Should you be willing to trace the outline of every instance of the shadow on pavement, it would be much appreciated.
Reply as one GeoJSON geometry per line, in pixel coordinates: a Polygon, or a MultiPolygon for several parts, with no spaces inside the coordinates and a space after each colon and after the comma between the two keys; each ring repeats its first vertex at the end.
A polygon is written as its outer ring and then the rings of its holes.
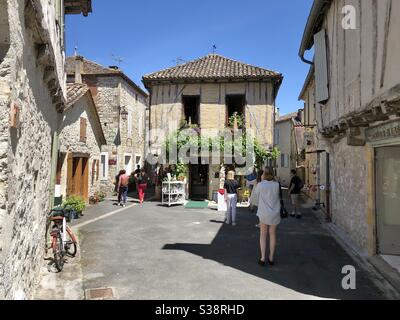
{"type": "MultiPolygon", "coordinates": [[[[283,220],[278,230],[278,242],[275,266],[262,268],[257,263],[259,256],[259,229],[255,226],[258,222],[256,215],[251,213],[248,209],[238,209],[238,225],[234,227],[224,224],[221,228],[211,244],[180,243],[164,245],[163,250],[181,250],[222,264],[252,275],[264,280],[268,281],[307,295],[330,299],[384,299],[381,294],[372,282],[368,279],[369,275],[355,265],[354,261],[322,227],[310,211],[304,214],[303,220],[289,219],[283,220]],[[344,277],[342,270],[345,265],[354,265],[357,270],[357,290],[345,291],[342,287],[342,281],[344,277]]],[[[222,223],[222,221],[210,221],[210,223],[222,223]]]]}

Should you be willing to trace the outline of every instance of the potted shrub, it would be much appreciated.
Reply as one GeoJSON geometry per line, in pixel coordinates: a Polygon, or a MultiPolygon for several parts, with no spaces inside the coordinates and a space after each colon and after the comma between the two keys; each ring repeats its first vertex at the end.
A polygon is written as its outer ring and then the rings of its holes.
{"type": "Polygon", "coordinates": [[[85,210],[86,206],[85,200],[81,197],[77,196],[70,196],[72,197],[68,197],[66,201],[62,205],[66,208],[68,208],[74,211],[80,215],[82,215],[82,212],[85,210]]]}

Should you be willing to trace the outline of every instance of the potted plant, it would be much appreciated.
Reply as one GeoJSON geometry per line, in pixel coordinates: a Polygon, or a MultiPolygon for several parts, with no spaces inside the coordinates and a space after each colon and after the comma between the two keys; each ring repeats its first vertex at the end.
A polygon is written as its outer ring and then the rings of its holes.
{"type": "Polygon", "coordinates": [[[81,197],[77,196],[71,196],[70,198],[69,196],[63,204],[64,207],[70,209],[80,215],[82,215],[82,212],[85,210],[86,206],[85,200],[81,197]]]}

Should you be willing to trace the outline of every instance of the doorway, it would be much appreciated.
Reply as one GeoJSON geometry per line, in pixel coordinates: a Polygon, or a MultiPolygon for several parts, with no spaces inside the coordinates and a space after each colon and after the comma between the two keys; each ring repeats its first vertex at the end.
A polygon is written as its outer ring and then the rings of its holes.
{"type": "Polygon", "coordinates": [[[190,167],[190,199],[195,200],[202,201],[208,199],[208,193],[209,171],[209,165],[196,164],[192,164],[190,167]]]}
{"type": "Polygon", "coordinates": [[[400,146],[384,147],[376,148],[375,152],[376,202],[377,230],[377,246],[379,254],[388,255],[400,255],[400,177],[398,173],[400,172],[400,146]]]}
{"type": "Polygon", "coordinates": [[[131,174],[133,170],[133,162],[132,155],[128,154],[125,154],[124,157],[124,168],[126,172],[127,175],[131,175],[131,174]]]}
{"type": "Polygon", "coordinates": [[[88,196],[89,174],[89,158],[81,156],[75,156],[71,153],[68,158],[67,179],[67,197],[72,196],[78,196],[82,197],[86,201],[88,201],[88,196]]]}

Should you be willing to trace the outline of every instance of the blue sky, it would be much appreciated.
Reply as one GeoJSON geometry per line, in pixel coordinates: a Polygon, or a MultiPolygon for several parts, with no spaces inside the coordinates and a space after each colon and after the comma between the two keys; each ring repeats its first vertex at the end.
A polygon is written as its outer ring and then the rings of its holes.
{"type": "Polygon", "coordinates": [[[298,51],[305,24],[312,4],[312,0],[173,0],[132,0],[93,0],[93,13],[86,18],[82,16],[68,16],[66,21],[67,43],[67,54],[72,55],[76,45],[80,55],[106,66],[119,64],[113,59],[113,55],[124,58],[124,62],[120,64],[121,69],[138,84],[142,85],[141,81],[142,75],[176,65],[174,61],[179,57],[185,60],[192,60],[212,52],[213,43],[217,46],[217,53],[230,58],[283,73],[285,78],[277,100],[277,105],[283,114],[295,111],[304,105],[297,100],[309,67],[298,58],[298,51]]]}

